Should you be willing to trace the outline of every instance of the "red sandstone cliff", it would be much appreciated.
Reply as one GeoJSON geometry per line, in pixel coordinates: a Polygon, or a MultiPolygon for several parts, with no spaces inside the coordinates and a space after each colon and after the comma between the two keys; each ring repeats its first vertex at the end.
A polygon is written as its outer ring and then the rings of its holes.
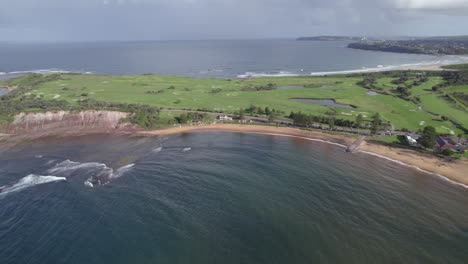
{"type": "Polygon", "coordinates": [[[115,130],[129,129],[133,127],[131,124],[121,122],[123,118],[127,117],[127,113],[115,111],[90,111],[73,112],[63,111],[50,111],[43,113],[30,113],[26,114],[22,113],[15,116],[14,121],[10,124],[5,126],[1,129],[4,133],[15,134],[52,134],[66,132],[70,133],[77,132],[111,132],[115,130]]]}

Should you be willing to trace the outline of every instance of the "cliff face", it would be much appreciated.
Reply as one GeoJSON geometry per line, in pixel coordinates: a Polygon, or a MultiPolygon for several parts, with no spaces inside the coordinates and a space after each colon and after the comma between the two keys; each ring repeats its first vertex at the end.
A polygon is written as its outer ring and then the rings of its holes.
{"type": "Polygon", "coordinates": [[[43,113],[31,113],[25,114],[23,113],[16,115],[14,121],[10,124],[3,128],[5,133],[16,134],[41,133],[42,134],[53,134],[59,132],[98,132],[108,132],[119,129],[132,128],[130,124],[121,122],[121,119],[127,117],[128,113],[113,111],[84,111],[78,112],[58,111],[50,112],[51,111],[43,113]]]}

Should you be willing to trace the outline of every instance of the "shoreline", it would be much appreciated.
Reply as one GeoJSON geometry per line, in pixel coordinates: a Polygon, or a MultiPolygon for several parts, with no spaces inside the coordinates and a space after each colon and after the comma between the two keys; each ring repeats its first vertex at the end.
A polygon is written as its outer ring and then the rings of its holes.
{"type": "Polygon", "coordinates": [[[228,132],[254,134],[299,138],[305,140],[326,143],[341,147],[352,151],[350,155],[360,153],[389,161],[424,172],[443,179],[455,185],[463,187],[468,189],[468,177],[465,172],[468,168],[468,159],[462,157],[460,160],[448,161],[429,154],[418,152],[414,150],[387,146],[366,141],[359,140],[358,136],[349,135],[338,133],[326,133],[321,131],[311,130],[304,130],[298,128],[243,124],[210,124],[212,125],[189,126],[165,128],[152,130],[124,129],[79,129],[71,131],[65,128],[56,130],[52,133],[49,131],[41,133],[11,134],[0,134],[0,142],[5,150],[10,148],[21,142],[46,137],[56,137],[83,136],[95,134],[117,134],[129,136],[168,136],[178,134],[208,132],[228,132]]]}
{"type": "MultiPolygon", "coordinates": [[[[356,149],[355,153],[361,153],[383,159],[433,175],[443,179],[455,185],[463,187],[468,189],[468,178],[465,173],[468,167],[468,160],[464,159],[453,161],[445,161],[440,158],[408,149],[390,147],[365,141],[356,149]]],[[[334,134],[328,134],[317,131],[302,130],[297,128],[265,126],[259,125],[223,124],[216,124],[213,125],[178,127],[137,132],[139,134],[153,136],[165,136],[188,133],[216,131],[223,132],[233,132],[277,136],[301,138],[312,141],[327,143],[346,148],[356,141],[358,137],[334,134]]]]}

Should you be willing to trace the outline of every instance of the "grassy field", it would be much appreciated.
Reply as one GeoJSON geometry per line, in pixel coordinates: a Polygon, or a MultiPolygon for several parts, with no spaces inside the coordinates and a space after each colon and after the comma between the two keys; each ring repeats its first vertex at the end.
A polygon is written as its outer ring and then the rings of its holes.
{"type": "MultiPolygon", "coordinates": [[[[88,75],[63,74],[61,79],[43,83],[33,89],[28,95],[46,99],[65,100],[72,104],[82,99],[91,98],[99,101],[137,103],[160,107],[167,109],[205,109],[218,112],[233,113],[242,108],[247,108],[252,104],[261,107],[275,108],[286,113],[300,111],[317,115],[325,115],[335,112],[337,117],[354,120],[358,114],[362,114],[369,120],[377,112],[386,120],[390,121],[395,129],[417,130],[431,124],[441,133],[461,133],[452,123],[452,120],[468,128],[468,113],[461,103],[446,98],[445,94],[456,91],[468,92],[468,86],[449,87],[442,93],[433,92],[430,87],[443,81],[438,77],[430,77],[428,81],[411,88],[412,95],[420,97],[421,103],[416,103],[399,98],[394,91],[397,85],[391,83],[395,78],[383,77],[376,80],[377,94],[368,94],[369,90],[356,85],[363,77],[330,76],[326,77],[293,77],[242,79],[198,79],[184,77],[149,75],[124,76],[88,75]],[[337,103],[355,106],[355,109],[335,108],[310,103],[296,102],[290,98],[334,99],[337,103]],[[275,84],[277,89],[258,91],[251,87],[264,86],[270,83],[275,84]],[[446,116],[449,120],[443,120],[440,116],[446,116]]],[[[21,80],[15,80],[12,84],[21,84],[21,80]]]]}

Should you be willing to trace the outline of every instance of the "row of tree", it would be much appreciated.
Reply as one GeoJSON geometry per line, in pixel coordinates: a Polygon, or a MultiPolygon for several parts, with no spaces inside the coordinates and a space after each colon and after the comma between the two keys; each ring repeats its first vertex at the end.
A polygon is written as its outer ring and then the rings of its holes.
{"type": "Polygon", "coordinates": [[[326,124],[331,129],[337,126],[341,127],[356,128],[356,129],[363,128],[370,129],[372,133],[376,133],[381,130],[388,130],[391,126],[390,122],[386,121],[382,119],[379,113],[375,114],[370,121],[366,121],[364,115],[360,114],[356,117],[355,121],[340,118],[315,115],[309,114],[305,114],[301,112],[292,112],[288,117],[292,119],[294,123],[294,125],[304,127],[312,127],[316,124],[326,124]]]}

